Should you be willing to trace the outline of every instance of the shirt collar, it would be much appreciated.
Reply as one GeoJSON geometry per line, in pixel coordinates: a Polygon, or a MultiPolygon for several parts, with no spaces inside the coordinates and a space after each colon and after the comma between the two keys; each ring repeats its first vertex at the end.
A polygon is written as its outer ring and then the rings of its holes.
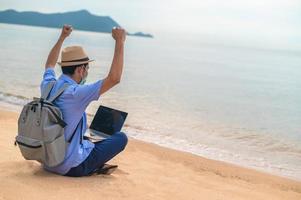
{"type": "Polygon", "coordinates": [[[77,82],[67,75],[63,74],[61,74],[60,78],[58,78],[66,82],[73,84],[79,84],[77,82]]]}

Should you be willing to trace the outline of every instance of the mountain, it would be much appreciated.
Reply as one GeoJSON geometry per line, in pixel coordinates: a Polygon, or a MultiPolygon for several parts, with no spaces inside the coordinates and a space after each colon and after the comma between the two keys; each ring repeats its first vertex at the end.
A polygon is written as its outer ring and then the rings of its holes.
{"type": "MultiPolygon", "coordinates": [[[[0,11],[0,23],[18,24],[35,26],[50,27],[60,28],[65,24],[71,24],[75,29],[80,30],[98,32],[111,33],[112,28],[115,26],[121,26],[114,20],[108,16],[99,16],[91,14],[89,11],[85,10],[74,11],[62,13],[55,13],[47,14],[36,12],[31,11],[19,12],[12,9],[8,9],[10,10],[0,11]]],[[[154,37],[150,34],[145,34],[141,32],[135,33],[128,33],[128,35],[143,37],[147,37],[151,38],[154,37]]]]}

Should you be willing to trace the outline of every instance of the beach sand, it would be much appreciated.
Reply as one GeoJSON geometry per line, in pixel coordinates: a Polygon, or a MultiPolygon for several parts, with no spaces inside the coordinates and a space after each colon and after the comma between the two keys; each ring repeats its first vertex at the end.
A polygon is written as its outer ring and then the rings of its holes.
{"type": "Polygon", "coordinates": [[[18,148],[14,144],[14,138],[17,132],[17,123],[18,113],[1,108],[0,111],[0,146],[1,150],[0,161],[0,200],[19,199],[56,199],[72,200],[79,199],[84,200],[95,199],[167,199],[172,200],[181,199],[190,200],[211,199],[220,200],[229,199],[233,200],[240,199],[251,199],[278,200],[301,199],[301,182],[299,182],[222,162],[212,160],[191,154],[169,149],[152,144],[130,139],[127,148],[108,163],[114,164],[118,164],[119,168],[111,175],[99,175],[77,178],[60,176],[44,171],[38,162],[24,160],[18,148]]]}

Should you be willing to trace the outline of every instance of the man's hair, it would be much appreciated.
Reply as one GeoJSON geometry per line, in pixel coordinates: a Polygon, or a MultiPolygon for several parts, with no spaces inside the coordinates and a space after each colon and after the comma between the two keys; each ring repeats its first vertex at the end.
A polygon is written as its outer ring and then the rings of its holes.
{"type": "Polygon", "coordinates": [[[73,75],[77,67],[79,67],[83,65],[84,65],[85,68],[88,64],[89,63],[84,63],[86,64],[75,65],[71,66],[61,67],[63,75],[64,74],[69,75],[73,75]]]}

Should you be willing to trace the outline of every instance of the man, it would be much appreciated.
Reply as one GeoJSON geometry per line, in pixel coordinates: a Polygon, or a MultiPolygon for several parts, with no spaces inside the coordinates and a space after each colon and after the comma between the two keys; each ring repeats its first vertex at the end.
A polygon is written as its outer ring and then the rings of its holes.
{"type": "Polygon", "coordinates": [[[47,170],[59,174],[67,176],[74,176],[74,177],[91,175],[95,172],[109,174],[116,169],[117,165],[109,165],[104,164],[123,150],[127,144],[127,136],[122,132],[117,132],[110,137],[102,141],[95,143],[82,139],[87,127],[87,119],[85,110],[91,101],[98,100],[101,95],[109,90],[120,82],[123,67],[124,45],[126,34],[125,30],[119,27],[112,30],[112,36],[115,41],[115,50],[111,68],[106,78],[97,81],[91,84],[84,84],[88,75],[89,65],[91,61],[81,46],[72,46],[64,48],[61,54],[61,62],[58,62],[62,70],[62,74],[57,80],[55,75],[54,68],[57,62],[60,50],[64,41],[72,33],[72,27],[69,25],[64,25],[59,39],[50,52],[45,67],[45,71],[43,76],[43,80],[41,84],[41,93],[45,90],[48,82],[55,80],[57,81],[49,96],[50,97],[66,83],[70,84],[60,97],[55,100],[54,104],[60,108],[63,114],[63,118],[67,125],[65,128],[65,137],[66,141],[70,138],[75,131],[70,144],[67,150],[64,161],[59,165],[55,167],[42,166],[47,170]]]}

